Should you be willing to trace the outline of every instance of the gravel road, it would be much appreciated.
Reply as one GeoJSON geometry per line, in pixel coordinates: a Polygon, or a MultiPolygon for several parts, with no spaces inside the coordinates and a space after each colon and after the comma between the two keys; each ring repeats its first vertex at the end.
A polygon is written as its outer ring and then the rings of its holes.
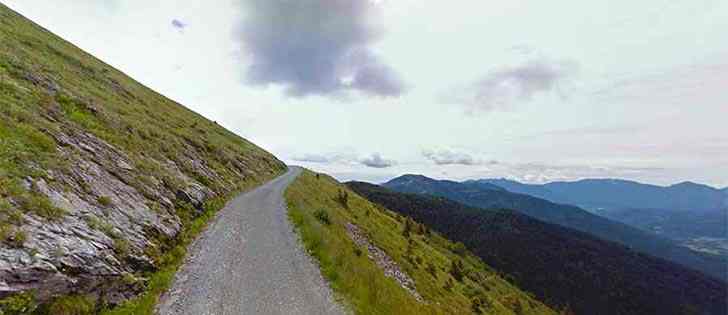
{"type": "Polygon", "coordinates": [[[343,314],[341,307],[334,301],[332,294],[316,265],[303,249],[288,220],[283,195],[284,190],[301,172],[300,168],[292,166],[287,173],[250,192],[238,196],[225,207],[198,240],[193,243],[187,261],[177,274],[171,290],[163,296],[158,307],[159,314],[188,314],[192,315],[215,314],[343,314]]]}

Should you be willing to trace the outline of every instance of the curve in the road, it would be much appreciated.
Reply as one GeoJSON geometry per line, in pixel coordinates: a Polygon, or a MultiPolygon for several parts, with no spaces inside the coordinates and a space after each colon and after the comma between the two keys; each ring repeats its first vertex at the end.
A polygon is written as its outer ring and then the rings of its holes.
{"type": "Polygon", "coordinates": [[[291,167],[287,173],[259,187],[232,200],[217,216],[200,238],[193,243],[187,261],[177,274],[171,289],[162,299],[158,308],[159,314],[221,315],[234,314],[343,314],[341,307],[334,301],[331,291],[322,277],[318,268],[302,247],[288,219],[283,195],[285,188],[302,172],[299,167],[291,167]]]}

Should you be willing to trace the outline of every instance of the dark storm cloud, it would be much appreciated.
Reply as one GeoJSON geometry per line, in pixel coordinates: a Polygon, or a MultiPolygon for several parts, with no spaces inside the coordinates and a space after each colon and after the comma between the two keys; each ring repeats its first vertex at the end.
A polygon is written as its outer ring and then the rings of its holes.
{"type": "Polygon", "coordinates": [[[535,60],[520,65],[498,69],[488,73],[480,79],[466,87],[453,91],[446,101],[469,105],[473,110],[489,111],[509,108],[520,101],[527,101],[533,98],[536,94],[557,90],[561,81],[570,76],[576,71],[577,65],[571,62],[543,60],[535,60]]]}
{"type": "Polygon", "coordinates": [[[246,71],[247,83],[254,85],[264,85],[274,84],[284,86],[287,94],[293,96],[322,95],[332,95],[351,90],[378,96],[400,96],[405,89],[403,82],[395,71],[370,52],[368,46],[376,40],[378,32],[370,19],[376,5],[367,0],[242,0],[245,16],[241,31],[244,49],[250,57],[250,63],[246,71]]]}
{"type": "Polygon", "coordinates": [[[396,161],[383,158],[379,153],[375,153],[370,156],[360,160],[360,163],[368,167],[377,168],[387,168],[396,165],[396,161]]]}

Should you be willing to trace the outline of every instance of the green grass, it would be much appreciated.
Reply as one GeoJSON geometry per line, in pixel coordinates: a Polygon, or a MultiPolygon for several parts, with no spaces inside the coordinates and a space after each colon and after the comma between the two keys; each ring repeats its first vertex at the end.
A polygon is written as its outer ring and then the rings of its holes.
{"type": "Polygon", "coordinates": [[[206,225],[223,206],[228,198],[218,198],[206,203],[205,210],[202,215],[184,224],[184,229],[180,234],[176,240],[167,241],[171,249],[156,258],[160,266],[158,270],[146,275],[149,279],[145,292],[135,299],[129,301],[120,306],[113,309],[103,311],[101,314],[106,315],[150,315],[154,313],[154,307],[156,306],[159,296],[167,290],[173,281],[175,273],[182,264],[186,255],[188,246],[204,229],[206,225]]]}
{"type": "Polygon", "coordinates": [[[46,309],[41,311],[48,314],[59,315],[92,315],[95,311],[95,300],[91,297],[79,295],[72,295],[59,298],[49,305],[46,309]]]}
{"type": "Polygon", "coordinates": [[[289,216],[309,253],[318,260],[323,275],[330,283],[337,296],[357,314],[556,314],[552,310],[506,281],[476,257],[471,254],[460,244],[452,243],[435,233],[388,210],[372,204],[329,177],[305,171],[288,189],[285,194],[289,210],[289,216]],[[366,256],[367,248],[358,248],[348,235],[344,227],[347,222],[355,223],[368,235],[369,241],[387,252],[410,277],[414,279],[418,293],[423,296],[425,302],[419,302],[393,280],[384,276],[383,271],[366,256]]]}
{"type": "MultiPolygon", "coordinates": [[[[69,160],[83,154],[73,149],[61,156],[61,145],[55,140],[61,135],[91,134],[110,144],[127,155],[140,175],[128,180],[129,184],[142,191],[151,184],[150,178],[160,179],[172,190],[183,187],[186,183],[163,165],[169,160],[178,165],[186,176],[194,179],[221,194],[245,188],[260,179],[282,172],[285,166],[273,156],[215,123],[147,88],[122,73],[40,27],[0,4],[0,73],[0,177],[0,198],[16,201],[24,213],[33,213],[50,220],[61,220],[67,213],[49,206],[51,202],[34,187],[29,188],[20,184],[25,178],[45,179],[51,187],[62,191],[65,187],[48,174],[69,174],[74,164],[69,160]],[[190,156],[207,164],[218,176],[210,178],[199,172],[189,162],[190,156]]],[[[107,208],[106,200],[101,197],[98,202],[107,208]]],[[[3,220],[0,216],[0,224],[11,224],[3,220]]]]}
{"type": "MultiPolygon", "coordinates": [[[[149,279],[145,293],[115,310],[106,311],[111,314],[149,314],[160,293],[167,288],[186,252],[186,247],[219,207],[236,192],[249,189],[283,172],[286,166],[269,153],[211,121],[142,85],[115,69],[26,19],[0,3],[0,134],[0,251],[11,246],[24,249],[23,215],[33,215],[45,220],[63,223],[69,212],[56,207],[33,182],[43,179],[53,191],[73,191],[87,201],[109,209],[113,204],[111,196],[96,197],[87,183],[82,182],[72,185],[58,178],[73,178],[74,162],[79,159],[89,159],[89,154],[78,148],[64,145],[59,139],[89,135],[103,141],[122,153],[131,162],[132,176],[123,180],[146,197],[154,211],[176,212],[183,223],[183,232],[174,240],[155,235],[152,240],[156,245],[145,249],[145,253],[155,260],[156,272],[134,275],[149,279]],[[148,192],[159,183],[173,194],[187,185],[187,177],[210,188],[220,197],[209,201],[202,216],[195,218],[183,204],[177,209],[163,209],[148,192]],[[204,162],[217,176],[208,176],[193,165],[191,159],[204,162]],[[168,164],[174,163],[184,174],[178,175],[168,164]]],[[[131,250],[123,235],[115,235],[112,225],[100,218],[85,218],[89,225],[113,238],[116,252],[123,256],[131,250]]],[[[68,301],[58,304],[60,310],[79,301],[77,297],[68,297],[68,301]]],[[[30,292],[7,299],[17,306],[30,292]]]]}
{"type": "Polygon", "coordinates": [[[104,207],[108,207],[112,205],[113,204],[113,200],[110,197],[106,196],[102,196],[97,198],[97,202],[104,207]]]}

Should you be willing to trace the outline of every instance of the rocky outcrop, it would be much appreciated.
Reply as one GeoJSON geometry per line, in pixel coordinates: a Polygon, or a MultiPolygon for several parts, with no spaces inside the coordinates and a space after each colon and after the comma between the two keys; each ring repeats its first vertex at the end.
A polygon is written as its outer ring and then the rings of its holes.
{"type": "Polygon", "coordinates": [[[35,295],[37,303],[53,302],[55,296],[73,294],[94,295],[104,299],[96,302],[113,304],[135,294],[144,284],[145,271],[155,270],[167,250],[173,247],[184,225],[203,212],[208,199],[229,196],[235,191],[252,187],[283,172],[286,166],[269,153],[189,109],[159,94],[35,24],[0,3],[0,170],[0,300],[0,314],[7,303],[35,295]],[[18,292],[25,293],[12,299],[3,299],[18,292]]]}
{"type": "Polygon", "coordinates": [[[416,291],[415,283],[413,279],[403,271],[401,269],[395,261],[383,250],[371,243],[363,232],[355,225],[351,223],[347,223],[346,226],[347,233],[357,246],[367,249],[369,259],[373,260],[383,271],[386,276],[394,279],[401,287],[407,291],[418,301],[422,302],[423,300],[422,296],[416,291]]]}
{"type": "MultiPolygon", "coordinates": [[[[30,213],[23,214],[20,230],[27,237],[20,248],[3,245],[0,249],[0,298],[32,289],[40,301],[56,295],[79,292],[96,294],[111,303],[121,301],[138,292],[141,287],[132,274],[154,268],[155,260],[148,253],[150,247],[160,246],[157,241],[158,237],[174,238],[181,228],[180,218],[175,214],[175,205],[190,204],[195,208],[195,215],[200,214],[205,201],[217,195],[214,191],[186,175],[174,161],[157,164],[184,186],[176,188],[162,179],[144,175],[126,154],[93,135],[79,131],[66,130],[53,135],[59,145],[60,156],[71,166],[66,172],[49,172],[42,178],[26,177],[24,186],[48,197],[54,206],[65,210],[65,215],[57,220],[49,220],[30,213]]],[[[215,171],[205,166],[204,161],[192,160],[199,173],[212,177],[216,176],[215,171]]]]}
{"type": "Polygon", "coordinates": [[[175,196],[177,201],[187,203],[191,205],[199,212],[203,211],[203,202],[215,194],[211,190],[204,186],[193,183],[184,188],[178,190],[175,196]]]}

